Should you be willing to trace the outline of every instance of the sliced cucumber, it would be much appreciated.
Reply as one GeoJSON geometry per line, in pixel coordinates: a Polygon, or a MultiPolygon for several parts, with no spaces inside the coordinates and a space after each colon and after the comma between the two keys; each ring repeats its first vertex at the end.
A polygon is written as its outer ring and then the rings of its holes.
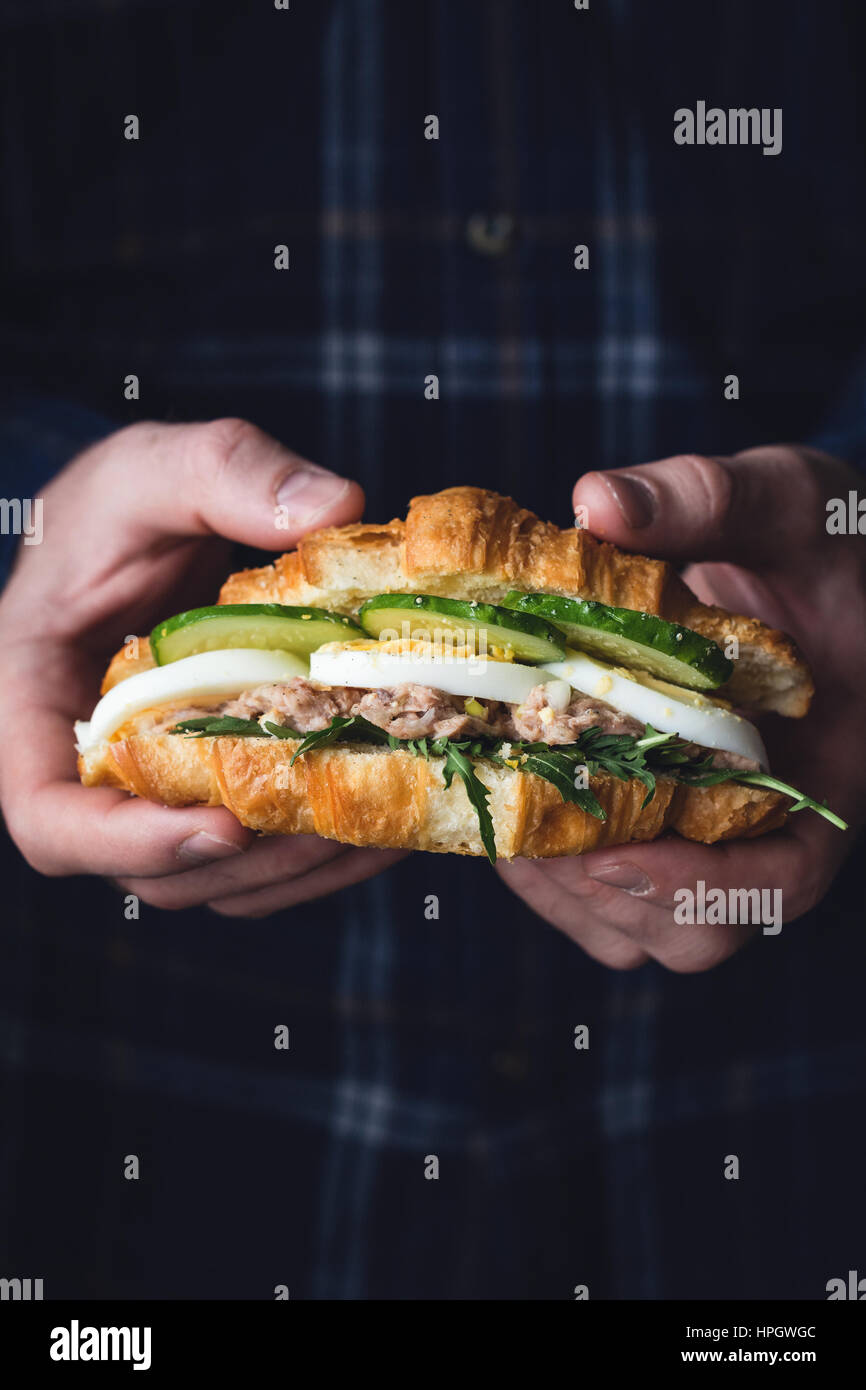
{"type": "Polygon", "coordinates": [[[149,637],[156,664],[161,666],[201,652],[237,648],[250,648],[308,654],[326,642],[355,640],[364,636],[363,631],[348,617],[321,609],[270,604],[212,606],[183,612],[157,625],[149,637]]]}
{"type": "Polygon", "coordinates": [[[572,646],[621,666],[637,668],[676,685],[697,690],[715,689],[732,675],[733,665],[716,643],[685,627],[643,612],[609,606],[596,601],[546,594],[511,591],[503,601],[504,607],[517,613],[543,617],[561,630],[572,646]]]}
{"type": "Polygon", "coordinates": [[[436,640],[452,642],[458,639],[483,654],[530,663],[540,663],[562,658],[566,646],[558,630],[542,617],[520,612],[511,612],[490,604],[453,600],[434,596],[392,593],[375,596],[362,605],[358,617],[367,634],[377,638],[392,631],[395,638],[411,636],[421,640],[436,640]]]}

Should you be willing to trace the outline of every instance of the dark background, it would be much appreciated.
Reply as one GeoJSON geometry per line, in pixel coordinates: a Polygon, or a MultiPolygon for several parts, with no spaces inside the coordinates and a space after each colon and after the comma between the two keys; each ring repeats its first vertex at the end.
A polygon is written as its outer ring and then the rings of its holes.
{"type": "MultiPolygon", "coordinates": [[[[577,475],[687,450],[722,453],[780,439],[818,442],[861,466],[864,456],[863,7],[856,5],[601,3],[579,14],[567,2],[294,0],[288,14],[261,3],[24,1],[0,5],[2,197],[0,485],[4,496],[30,495],[84,444],[130,419],[246,415],[305,455],[363,482],[371,520],[403,513],[412,494],[466,482],[497,488],[565,526],[577,475]],[[784,151],[774,159],[753,148],[684,149],[673,144],[673,110],[696,103],[784,108],[784,151]],[[487,256],[474,247],[471,220],[507,214],[515,229],[487,256]],[[291,271],[273,271],[274,244],[290,245],[291,271]],[[572,246],[590,245],[590,272],[572,269],[572,246]],[[141,401],[123,401],[123,377],[141,376],[141,401]],[[740,375],[741,400],[722,399],[726,373],[740,375]],[[140,115],[141,140],[123,140],[123,117],[140,115]],[[440,115],[440,141],[422,139],[427,113],[440,115]],[[440,375],[440,401],[423,399],[426,374],[440,375]]],[[[277,1282],[301,1298],[569,1298],[579,1282],[595,1297],[823,1297],[826,1280],[865,1265],[863,1195],[863,885],[859,850],[821,908],[705,976],[608,972],[530,914],[481,863],[419,855],[371,883],[260,923],[143,908],[140,921],[125,921],[120,894],[100,881],[39,879],[4,842],[0,947],[0,1276],[44,1277],[47,1297],[270,1297],[277,1282]],[[291,1052],[273,1051],[273,1027],[291,1026],[291,1052]],[[575,1024],[590,1024],[590,1052],[571,1048],[575,1024]],[[425,1154],[440,1155],[440,1182],[422,1180],[425,1154]],[[125,1154],[140,1155],[140,1181],[123,1181],[125,1154]],[[741,1156],[740,1182],[722,1180],[728,1153],[741,1156]],[[426,894],[440,895],[440,921],[423,920],[426,894]]]]}

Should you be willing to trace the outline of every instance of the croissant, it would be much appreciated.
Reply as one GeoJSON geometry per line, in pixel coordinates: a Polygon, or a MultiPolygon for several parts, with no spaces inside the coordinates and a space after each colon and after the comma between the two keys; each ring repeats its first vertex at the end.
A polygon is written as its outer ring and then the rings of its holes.
{"type": "MultiPolygon", "coordinates": [[[[626,842],[652,840],[667,830],[704,843],[763,834],[784,824],[791,802],[779,789],[733,780],[700,786],[658,766],[651,795],[646,780],[595,766],[586,784],[597,805],[566,798],[554,779],[535,774],[525,751],[510,758],[511,742],[499,739],[496,756],[474,751],[475,797],[462,774],[448,777],[448,743],[385,735],[399,726],[388,712],[380,742],[355,734],[356,713],[388,703],[363,701],[364,689],[332,690],[316,680],[314,654],[311,681],[301,680],[305,696],[356,698],[340,741],[314,740],[304,751],[305,731],[273,727],[242,685],[233,692],[259,722],[261,731],[208,733],[205,720],[192,736],[170,731],[191,705],[222,714],[227,705],[176,698],[134,712],[101,738],[92,734],[97,724],[79,726],[79,775],[87,786],[112,785],[168,806],[225,805],[244,825],[265,834],[313,833],[349,844],[477,855],[494,852],[501,858],[573,855],[626,842]],[[486,806],[488,834],[476,802],[486,806]]],[[[808,668],[792,638],[757,621],[700,603],[668,563],[619,550],[580,529],[561,530],[502,496],[479,488],[458,487],[412,499],[407,517],[379,525],[361,523],[313,532],[273,564],[232,574],[219,592],[219,606],[275,604],[352,616],[373,595],[412,595],[500,606],[514,590],[532,596],[559,595],[657,617],[737,652],[729,677],[712,691],[714,704],[799,717],[807,712],[814,689],[808,668]]],[[[150,640],[143,636],[113,656],[101,687],[104,697],[128,680],[160,669],[150,640]]],[[[482,720],[523,715],[532,701],[513,705],[443,696],[445,714],[483,731],[482,720]]],[[[375,645],[349,640],[348,649],[375,645]]],[[[591,713],[609,708],[599,699],[591,713]]]]}

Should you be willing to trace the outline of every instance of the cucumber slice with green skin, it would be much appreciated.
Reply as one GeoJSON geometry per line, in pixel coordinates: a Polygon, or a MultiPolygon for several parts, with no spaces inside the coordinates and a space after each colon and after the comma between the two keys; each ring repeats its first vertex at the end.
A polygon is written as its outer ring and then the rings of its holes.
{"type": "Polygon", "coordinates": [[[160,623],[152,631],[150,641],[156,664],[163,665],[204,651],[245,648],[290,652],[305,656],[326,642],[356,640],[364,636],[362,629],[348,617],[322,609],[271,604],[221,605],[186,611],[160,623]]]}
{"type": "Polygon", "coordinates": [[[673,684],[696,690],[710,690],[722,685],[733,673],[733,665],[716,643],[686,627],[643,612],[609,606],[593,600],[575,599],[556,595],[511,591],[503,601],[503,606],[517,613],[541,616],[557,626],[566,636],[569,645],[618,665],[640,669],[673,684]]]}
{"type": "Polygon", "coordinates": [[[565,653],[565,644],[558,630],[542,617],[522,612],[512,612],[490,604],[454,600],[435,596],[391,593],[375,596],[364,603],[359,611],[359,620],[368,635],[378,638],[389,631],[396,638],[411,636],[421,640],[439,639],[444,645],[454,641],[457,634],[462,634],[467,645],[474,645],[475,652],[495,656],[498,650],[508,651],[517,661],[535,664],[557,659],[555,653],[565,653]]]}

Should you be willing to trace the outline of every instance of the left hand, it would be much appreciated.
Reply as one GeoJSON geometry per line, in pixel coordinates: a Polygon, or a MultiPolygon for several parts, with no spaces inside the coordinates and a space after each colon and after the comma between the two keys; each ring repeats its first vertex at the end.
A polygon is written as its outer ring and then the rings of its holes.
{"type": "Polygon", "coordinates": [[[866,741],[866,547],[861,536],[828,535],[826,503],[830,497],[844,497],[863,480],[843,463],[810,449],[779,446],[750,450],[728,459],[682,456],[624,470],[583,475],[574,489],[574,505],[587,507],[589,531],[623,548],[690,564],[682,576],[703,602],[717,603],[792,633],[813,667],[818,692],[809,715],[803,720],[778,720],[764,732],[774,773],[828,804],[851,825],[842,833],[808,810],[794,814],[783,830],[763,838],[702,845],[671,836],[648,844],[630,844],[557,860],[517,860],[497,866],[504,882],[543,918],[566,933],[594,958],[614,968],[635,968],[651,958],[680,973],[706,970],[732,955],[758,928],[752,925],[680,925],[673,920],[674,894],[703,880],[707,889],[781,889],[784,921],[791,921],[821,900],[866,818],[866,787],[861,752],[866,741]]]}
{"type": "Polygon", "coordinates": [[[351,847],[314,836],[257,838],[223,806],[164,807],[108,786],[82,788],[77,775],[72,724],[93,709],[106,656],[126,635],[146,631],[167,612],[196,605],[224,575],[234,541],[271,550],[296,543],[309,529],[347,523],[362,514],[361,487],[295,455],[246,421],[230,419],[177,426],[144,421],[108,436],[73,460],[46,488],[44,544],[22,548],[0,603],[0,649],[5,660],[0,692],[0,812],[11,837],[33,868],[46,875],[101,874],[150,905],[171,910],[206,904],[221,915],[257,917],[329,894],[379,873],[402,856],[400,852],[351,847]],[[284,504],[289,529],[274,529],[277,503],[284,504]]]}

